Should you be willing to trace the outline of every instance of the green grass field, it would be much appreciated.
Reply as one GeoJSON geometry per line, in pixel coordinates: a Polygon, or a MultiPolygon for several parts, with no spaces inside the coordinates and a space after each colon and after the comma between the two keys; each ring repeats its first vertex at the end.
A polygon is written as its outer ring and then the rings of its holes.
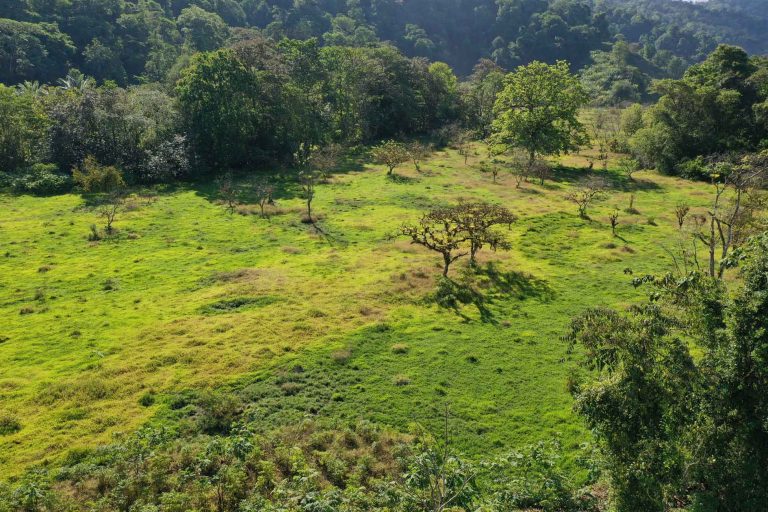
{"type": "MultiPolygon", "coordinates": [[[[574,364],[567,360],[562,337],[571,317],[590,305],[627,305],[645,292],[632,288],[626,267],[638,274],[665,272],[672,267],[664,248],[675,246],[674,205],[681,200],[701,209],[709,198],[708,186],[641,171],[632,184],[612,175],[617,187],[590,211],[591,220],[582,220],[564,196],[587,164],[583,156],[565,156],[554,180],[515,189],[513,178],[502,174],[498,184],[477,170],[478,155],[465,166],[461,157],[450,151],[436,153],[419,174],[407,165],[397,171],[404,179],[390,181],[381,167],[351,165],[319,187],[314,206],[327,238],[301,223],[302,202],[291,187],[283,187],[269,220],[258,217],[256,205],[245,205],[232,215],[216,201],[213,184],[161,191],[154,198],[134,197],[115,223],[120,235],[100,242],[88,242],[89,225],[102,222],[79,194],[45,198],[0,196],[0,418],[18,420],[22,429],[0,436],[0,479],[15,476],[34,464],[58,460],[71,449],[110,441],[114,434],[169,417],[169,397],[184,390],[236,385],[251,402],[247,413],[271,426],[309,415],[343,420],[365,418],[404,429],[412,422],[437,427],[444,403],[450,406],[457,445],[469,455],[484,454],[560,434],[566,448],[573,449],[589,437],[573,411],[565,381],[574,364]],[[510,230],[511,252],[481,252],[481,272],[473,278],[486,297],[488,310],[483,318],[472,305],[462,309],[464,317],[426,301],[440,273],[440,256],[389,236],[402,222],[416,220],[429,206],[454,202],[461,198],[494,201],[509,207],[520,219],[510,230]],[[613,237],[606,217],[615,206],[625,210],[633,193],[638,214],[621,213],[618,238],[613,237]]],[[[455,277],[467,266],[461,259],[451,271],[455,277]]]]}

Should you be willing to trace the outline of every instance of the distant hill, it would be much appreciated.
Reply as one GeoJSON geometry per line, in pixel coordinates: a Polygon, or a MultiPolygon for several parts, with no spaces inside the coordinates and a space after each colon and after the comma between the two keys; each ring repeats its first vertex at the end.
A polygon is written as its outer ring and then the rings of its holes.
{"type": "Polygon", "coordinates": [[[404,2],[399,0],[318,0],[312,1],[268,0],[52,0],[44,3],[30,0],[0,0],[0,82],[13,84],[28,80],[54,82],[71,66],[99,80],[112,80],[120,84],[162,80],[194,51],[203,51],[252,37],[257,32],[272,38],[315,39],[326,45],[363,46],[390,42],[409,55],[445,61],[461,74],[469,74],[479,58],[489,58],[506,69],[535,60],[568,60],[576,70],[590,63],[591,51],[606,50],[619,37],[641,46],[641,54],[656,65],[673,71],[700,60],[720,42],[736,43],[752,53],[768,53],[768,20],[762,0],[711,0],[706,3],[662,0],[420,0],[404,2]]]}

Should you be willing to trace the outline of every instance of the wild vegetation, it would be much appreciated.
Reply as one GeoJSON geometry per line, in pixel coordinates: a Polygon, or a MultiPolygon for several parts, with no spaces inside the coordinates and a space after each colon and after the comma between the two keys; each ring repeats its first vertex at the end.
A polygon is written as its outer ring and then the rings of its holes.
{"type": "Polygon", "coordinates": [[[0,21],[0,115],[0,459],[0,511],[489,511],[542,510],[555,512],[761,510],[768,505],[765,336],[768,248],[766,226],[768,59],[716,41],[727,39],[757,51],[764,14],[747,0],[726,5],[525,0],[487,5],[476,1],[436,14],[443,4],[274,5],[270,3],[45,5],[14,2],[0,21]]]}

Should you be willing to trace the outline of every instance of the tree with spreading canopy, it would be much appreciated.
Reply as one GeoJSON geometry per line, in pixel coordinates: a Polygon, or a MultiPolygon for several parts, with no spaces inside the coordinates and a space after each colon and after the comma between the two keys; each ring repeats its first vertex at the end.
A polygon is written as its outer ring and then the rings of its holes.
{"type": "Polygon", "coordinates": [[[559,60],[554,66],[537,61],[519,68],[505,77],[503,90],[499,93],[494,107],[495,117],[492,126],[494,143],[511,148],[520,148],[527,153],[529,167],[533,165],[539,156],[556,155],[577,149],[588,141],[584,127],[578,119],[579,109],[587,103],[588,97],[578,77],[570,73],[568,63],[559,60]]]}

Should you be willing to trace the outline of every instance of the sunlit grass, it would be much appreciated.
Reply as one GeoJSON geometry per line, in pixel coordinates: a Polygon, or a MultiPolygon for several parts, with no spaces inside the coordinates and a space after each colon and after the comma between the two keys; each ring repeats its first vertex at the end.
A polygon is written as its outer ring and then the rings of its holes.
{"type": "MultiPolygon", "coordinates": [[[[618,188],[589,211],[591,220],[583,220],[563,197],[586,165],[585,156],[569,155],[561,160],[572,169],[556,172],[554,181],[515,188],[512,178],[502,174],[497,184],[476,168],[481,156],[472,157],[467,167],[455,152],[439,152],[417,172],[407,165],[395,172],[410,179],[389,181],[381,167],[339,173],[318,188],[314,207],[327,238],[300,222],[303,203],[288,190],[282,193],[273,216],[230,214],[214,200],[213,186],[191,187],[160,194],[151,202],[137,197],[115,223],[120,232],[115,239],[88,243],[89,225],[101,222],[77,194],[46,198],[0,196],[0,415],[18,419],[21,429],[0,436],[0,478],[15,475],[31,465],[59,458],[69,449],[109,441],[115,433],[134,429],[168,407],[162,397],[186,389],[235,383],[252,402],[251,412],[269,426],[307,415],[346,418],[363,417],[404,428],[412,421],[437,426],[441,405],[450,404],[457,444],[469,453],[480,454],[561,433],[570,448],[587,438],[564,386],[570,367],[561,337],[571,316],[591,305],[625,305],[643,294],[631,286],[625,268],[641,274],[670,270],[664,247],[673,247],[676,231],[673,206],[682,199],[699,208],[707,204],[708,186],[645,172],[638,173],[635,184],[618,181],[618,188]],[[401,223],[416,219],[432,205],[454,202],[464,197],[503,203],[521,218],[510,231],[511,252],[481,253],[480,264],[492,272],[484,279],[492,321],[481,322],[477,309],[466,307],[462,317],[422,300],[433,290],[440,263],[434,254],[390,237],[401,223]],[[621,213],[618,238],[612,236],[606,217],[613,208],[625,209],[634,193],[636,214],[621,213]],[[298,384],[289,397],[279,386],[289,381],[298,384]],[[153,405],[139,399],[151,391],[159,397],[153,405]]],[[[460,260],[452,272],[461,272],[467,262],[460,260]]]]}

